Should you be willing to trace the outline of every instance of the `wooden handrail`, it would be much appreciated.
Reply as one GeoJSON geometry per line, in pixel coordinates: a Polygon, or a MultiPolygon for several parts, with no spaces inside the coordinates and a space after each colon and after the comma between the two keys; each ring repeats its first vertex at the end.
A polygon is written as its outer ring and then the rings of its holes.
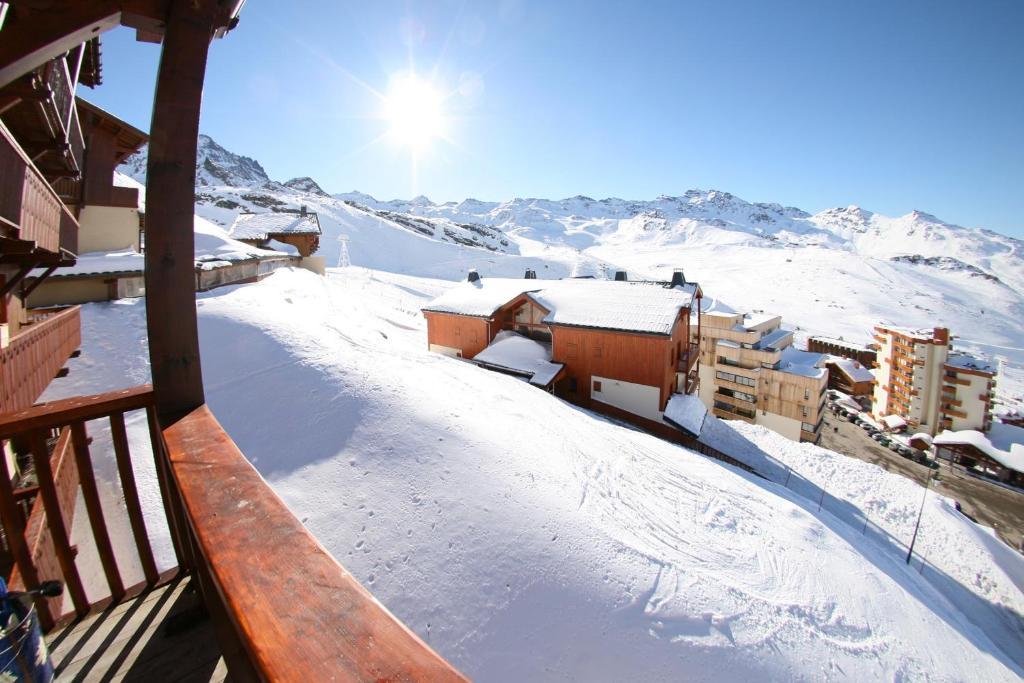
{"type": "MultiPolygon", "coordinates": [[[[204,598],[222,602],[210,611],[216,618],[219,613],[236,640],[247,661],[241,668],[259,679],[281,681],[361,680],[390,680],[459,681],[467,680],[399,621],[347,572],[295,517],[234,444],[205,404],[163,431],[171,470],[199,560],[204,598]]],[[[227,662],[234,678],[239,665],[227,662]]],[[[221,644],[226,655],[232,649],[221,644]]]]}
{"type": "Polygon", "coordinates": [[[90,420],[128,411],[142,409],[152,404],[153,399],[152,388],[149,384],[101,394],[68,398],[40,404],[24,410],[0,415],[0,439],[10,438],[18,434],[38,429],[51,429],[77,422],[90,420]]]}

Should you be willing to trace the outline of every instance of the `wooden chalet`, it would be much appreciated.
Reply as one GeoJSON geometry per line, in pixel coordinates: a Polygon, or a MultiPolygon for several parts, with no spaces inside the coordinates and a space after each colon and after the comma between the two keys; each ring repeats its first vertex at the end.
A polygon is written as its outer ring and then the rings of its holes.
{"type": "Polygon", "coordinates": [[[936,456],[969,469],[976,468],[1005,483],[1017,486],[1024,485],[1024,428],[999,423],[998,428],[987,434],[974,430],[944,431],[935,436],[932,441],[936,456]]]}
{"type": "Polygon", "coordinates": [[[568,401],[663,432],[665,406],[674,394],[690,394],[696,389],[697,344],[691,343],[690,310],[703,295],[698,284],[684,282],[680,272],[672,282],[638,282],[583,279],[553,280],[483,278],[471,271],[469,280],[439,297],[422,309],[427,321],[429,350],[451,356],[482,361],[488,367],[523,375],[568,401]],[[510,333],[531,341],[545,349],[546,358],[504,349],[511,342],[510,333]]]}
{"type": "Polygon", "coordinates": [[[874,376],[871,371],[857,360],[835,356],[829,356],[825,364],[829,371],[828,380],[828,387],[842,392],[852,396],[870,396],[874,386],[874,376]]]}
{"type": "Polygon", "coordinates": [[[318,215],[302,206],[298,211],[278,211],[266,213],[245,213],[238,215],[229,230],[229,236],[242,242],[261,248],[280,249],[276,242],[294,247],[300,257],[308,258],[318,250],[321,233],[318,215]]]}
{"type": "MultiPolygon", "coordinates": [[[[193,218],[197,136],[208,49],[236,25],[243,0],[25,0],[0,3],[0,321],[4,334],[0,351],[0,445],[34,470],[35,484],[23,485],[8,458],[0,458],[0,502],[8,580],[14,589],[33,589],[49,578],[63,581],[73,609],[65,614],[61,598],[34,598],[41,623],[47,632],[80,621],[83,628],[58,634],[50,647],[79,663],[76,679],[114,677],[131,649],[114,654],[119,645],[136,643],[158,618],[158,608],[190,581],[199,599],[197,617],[206,616],[226,673],[233,681],[463,680],[462,676],[387,611],[318,542],[284,505],[226,434],[205,402],[196,321],[193,218]],[[76,86],[100,84],[100,34],[122,25],[135,30],[138,40],[161,44],[149,146],[145,268],[148,340],[153,385],[109,388],[107,393],[39,404],[35,401],[80,342],[78,308],[36,314],[23,306],[29,292],[57,268],[75,262],[83,207],[132,204],[131,193],[111,186],[111,166],[139,137],[75,97],[76,86]],[[101,447],[88,435],[108,426],[143,582],[130,586],[113,550],[93,471],[92,452],[101,447]],[[176,565],[158,572],[141,507],[131,462],[153,456],[176,565]],[[72,510],[81,495],[106,585],[85,587],[69,537],[72,510]],[[142,415],[149,425],[150,447],[134,453],[126,434],[126,414],[142,415]],[[40,267],[44,272],[26,287],[27,274],[40,267]],[[173,593],[159,593],[169,581],[176,581],[173,593]]],[[[147,676],[155,680],[178,679],[194,661],[194,649],[167,653],[147,676]]],[[[170,640],[153,640],[145,649],[169,647],[170,640]]]]}

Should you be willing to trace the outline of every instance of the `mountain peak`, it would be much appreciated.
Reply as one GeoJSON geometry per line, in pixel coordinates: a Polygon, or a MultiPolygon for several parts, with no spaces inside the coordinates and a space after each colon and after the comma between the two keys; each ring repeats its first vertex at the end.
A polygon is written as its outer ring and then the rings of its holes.
{"type": "Polygon", "coordinates": [[[284,183],[285,186],[298,191],[325,197],[329,196],[310,176],[303,176],[290,179],[284,183]]]}

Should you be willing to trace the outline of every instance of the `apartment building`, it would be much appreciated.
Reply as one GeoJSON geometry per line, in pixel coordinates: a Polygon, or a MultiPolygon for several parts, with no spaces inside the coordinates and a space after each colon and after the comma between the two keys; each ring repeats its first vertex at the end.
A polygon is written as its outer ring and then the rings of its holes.
{"type": "Polygon", "coordinates": [[[993,364],[963,353],[950,353],[943,367],[940,413],[940,425],[942,429],[955,431],[972,430],[988,432],[992,424],[992,399],[994,395],[996,368],[993,364]]]}
{"type": "Polygon", "coordinates": [[[698,396],[720,418],[742,420],[752,424],[761,424],[793,440],[816,442],[820,436],[828,379],[824,354],[802,351],[793,347],[793,332],[782,328],[781,316],[762,313],[743,314],[721,306],[711,306],[702,311],[700,328],[691,323],[691,339],[699,344],[700,351],[698,396]]]}
{"type": "Polygon", "coordinates": [[[878,324],[874,336],[879,346],[872,414],[876,419],[895,414],[906,421],[910,430],[933,435],[943,430],[987,430],[991,424],[991,398],[994,385],[995,369],[991,364],[963,353],[952,353],[948,329],[939,327],[928,330],[911,330],[878,324]]]}

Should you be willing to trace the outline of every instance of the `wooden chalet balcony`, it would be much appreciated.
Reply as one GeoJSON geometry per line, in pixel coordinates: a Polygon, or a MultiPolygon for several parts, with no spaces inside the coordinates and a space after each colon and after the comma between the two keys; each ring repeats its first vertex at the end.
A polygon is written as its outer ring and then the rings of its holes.
{"type": "MultiPolygon", "coordinates": [[[[37,598],[36,606],[45,629],[82,619],[146,591],[150,591],[177,576],[189,574],[209,615],[230,679],[238,681],[413,680],[452,681],[465,679],[395,618],[332,557],[286,507],[230,439],[205,404],[160,431],[152,388],[144,386],[115,392],[52,402],[0,416],[0,438],[29,444],[38,477],[38,498],[27,520],[18,507],[5,460],[0,457],[0,514],[16,567],[11,578],[14,589],[35,588],[42,579],[63,579],[74,610],[63,615],[60,599],[37,598]],[[95,482],[87,430],[107,421],[135,550],[144,574],[144,582],[128,587],[116,559],[95,482]],[[124,414],[144,410],[164,513],[170,530],[177,567],[169,572],[158,572],[133,473],[133,461],[141,455],[130,452],[124,414]],[[90,600],[86,594],[68,535],[69,478],[79,486],[105,579],[105,598],[90,600]]],[[[63,662],[103,661],[102,652],[58,653],[63,662]]],[[[115,647],[112,635],[98,643],[100,648],[115,647]]],[[[58,649],[65,638],[63,633],[56,636],[58,649]]]]}
{"type": "Polygon", "coordinates": [[[80,178],[83,167],[85,143],[74,98],[74,84],[67,60],[62,55],[44,64],[3,89],[3,96],[20,100],[22,104],[12,109],[4,116],[11,129],[20,136],[24,131],[24,146],[28,154],[44,174],[52,180],[59,178],[80,178]]]}
{"type": "Polygon", "coordinates": [[[688,374],[694,366],[699,358],[699,345],[696,343],[690,343],[687,349],[682,356],[677,362],[677,372],[684,374],[688,374]]]}
{"type": "Polygon", "coordinates": [[[0,243],[4,260],[33,267],[51,262],[56,263],[69,254],[73,256],[77,251],[78,222],[63,203],[49,183],[4,125],[0,123],[0,184],[0,243]]]}
{"type": "Polygon", "coordinates": [[[0,349],[0,414],[28,408],[35,402],[68,359],[81,345],[80,310],[77,306],[47,312],[45,316],[33,316],[34,322],[21,328],[5,348],[0,349]]]}

